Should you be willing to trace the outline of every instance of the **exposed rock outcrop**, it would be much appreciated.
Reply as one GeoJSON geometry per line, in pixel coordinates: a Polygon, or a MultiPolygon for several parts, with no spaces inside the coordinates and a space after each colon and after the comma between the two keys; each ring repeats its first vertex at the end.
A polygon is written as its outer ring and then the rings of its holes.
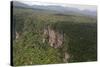
{"type": "MultiPolygon", "coordinates": [[[[53,29],[49,26],[46,27],[48,28],[44,28],[43,35],[43,43],[45,43],[47,41],[51,47],[56,48],[60,48],[63,47],[64,39],[64,33],[60,33],[60,32],[53,29]]],[[[68,63],[68,61],[70,57],[69,53],[66,51],[68,50],[64,51],[63,50],[63,54],[64,56],[62,60],[64,60],[62,61],[68,63]]],[[[63,49],[64,48],[62,48],[62,49],[63,49]]]]}
{"type": "Polygon", "coordinates": [[[50,26],[48,26],[48,27],[44,29],[43,36],[43,43],[47,42],[45,41],[47,40],[51,47],[58,48],[62,46],[64,37],[63,32],[62,34],[57,31],[55,31],[55,30],[50,28],[50,26]]]}
{"type": "Polygon", "coordinates": [[[20,38],[19,37],[19,33],[17,31],[16,33],[16,39],[20,38]]]}
{"type": "Polygon", "coordinates": [[[70,57],[68,53],[66,52],[68,51],[64,52],[64,56],[63,61],[64,62],[68,63],[68,61],[70,57]]]}

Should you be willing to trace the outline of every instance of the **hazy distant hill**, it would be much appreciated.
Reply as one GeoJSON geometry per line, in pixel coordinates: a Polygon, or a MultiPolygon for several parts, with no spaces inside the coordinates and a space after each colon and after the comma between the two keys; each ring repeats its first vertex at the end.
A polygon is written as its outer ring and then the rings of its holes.
{"type": "Polygon", "coordinates": [[[77,8],[69,7],[65,7],[58,5],[46,5],[48,6],[40,5],[33,5],[31,6],[17,1],[14,1],[13,5],[17,7],[29,8],[34,9],[45,10],[54,11],[60,13],[69,14],[73,15],[74,14],[79,14],[77,15],[81,14],[79,15],[84,15],[96,17],[97,16],[96,11],[86,10],[81,10],[77,8]]]}
{"type": "Polygon", "coordinates": [[[26,4],[16,1],[13,1],[13,6],[18,7],[29,8],[30,8],[30,6],[26,4]]]}

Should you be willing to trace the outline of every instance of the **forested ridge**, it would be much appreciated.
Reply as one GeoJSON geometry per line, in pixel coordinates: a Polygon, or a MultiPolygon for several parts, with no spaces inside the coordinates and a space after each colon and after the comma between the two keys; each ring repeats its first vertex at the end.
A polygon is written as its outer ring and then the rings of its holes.
{"type": "Polygon", "coordinates": [[[13,10],[13,46],[13,64],[16,65],[29,65],[44,64],[48,64],[65,63],[79,62],[96,61],[97,59],[97,27],[97,22],[96,18],[91,17],[87,16],[75,15],[61,14],[50,12],[50,13],[44,10],[45,11],[41,10],[43,11],[36,9],[31,9],[19,7],[14,7],[13,10]],[[61,34],[58,37],[61,35],[63,35],[63,42],[61,45],[61,47],[57,48],[51,47],[49,41],[48,43],[47,37],[44,43],[43,40],[44,36],[43,38],[44,29],[46,29],[49,25],[55,33],[59,33],[55,35],[61,34]],[[69,57],[68,56],[67,60],[65,55],[66,55],[67,53],[69,57]]]}

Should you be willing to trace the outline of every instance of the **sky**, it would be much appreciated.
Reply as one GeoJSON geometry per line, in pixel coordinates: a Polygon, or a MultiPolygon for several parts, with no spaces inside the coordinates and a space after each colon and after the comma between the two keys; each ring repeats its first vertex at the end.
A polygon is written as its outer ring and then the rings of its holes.
{"type": "Polygon", "coordinates": [[[92,11],[96,11],[97,10],[97,6],[93,5],[87,5],[73,4],[69,4],[64,0],[57,0],[59,1],[55,0],[34,0],[30,1],[19,1],[29,5],[46,5],[44,6],[49,5],[57,5],[65,7],[70,7],[77,8],[81,10],[87,10],[87,9],[92,11]]]}

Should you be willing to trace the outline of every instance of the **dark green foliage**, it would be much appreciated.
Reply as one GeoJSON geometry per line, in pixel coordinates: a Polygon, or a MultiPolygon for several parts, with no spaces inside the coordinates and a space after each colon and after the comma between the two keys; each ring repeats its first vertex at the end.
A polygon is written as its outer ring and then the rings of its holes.
{"type": "Polygon", "coordinates": [[[96,61],[97,59],[97,36],[96,23],[96,19],[91,19],[91,17],[78,16],[68,15],[64,15],[64,16],[60,14],[53,14],[46,12],[48,13],[41,13],[41,11],[35,12],[37,11],[29,9],[21,8],[16,8],[18,7],[14,8],[13,21],[13,36],[16,37],[15,31],[16,32],[20,33],[19,38],[13,40],[13,61],[14,65],[28,65],[35,64],[33,65],[40,64],[48,64],[59,63],[63,63],[64,53],[62,52],[68,51],[68,52],[70,55],[69,62],[77,62],[92,61],[96,61]],[[42,43],[42,41],[43,29],[49,25],[55,30],[59,31],[60,33],[64,33],[64,42],[62,47],[60,48],[55,49],[55,48],[49,46],[48,42],[42,43]],[[73,18],[74,16],[74,20],[73,18]]]}

